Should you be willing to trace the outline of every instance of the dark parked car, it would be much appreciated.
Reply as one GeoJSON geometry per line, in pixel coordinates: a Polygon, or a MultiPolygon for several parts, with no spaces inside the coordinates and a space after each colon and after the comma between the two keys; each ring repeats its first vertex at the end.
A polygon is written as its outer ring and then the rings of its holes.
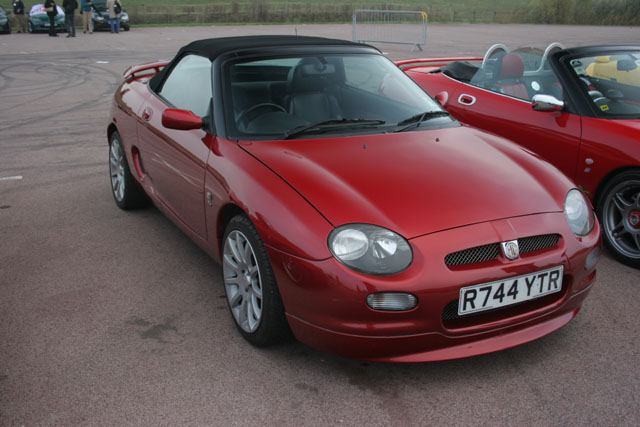
{"type": "Polygon", "coordinates": [[[0,33],[8,34],[11,33],[11,27],[8,16],[5,10],[0,6],[0,33]]]}
{"type": "MultiPolygon", "coordinates": [[[[28,21],[28,32],[32,33],[39,32],[45,32],[49,31],[50,21],[43,4],[35,4],[30,9],[28,21]]],[[[55,18],[55,22],[56,32],[61,32],[65,31],[65,14],[61,7],[57,6],[58,13],[55,18]]]]}
{"type": "MultiPolygon", "coordinates": [[[[95,31],[110,30],[109,17],[109,13],[108,9],[106,5],[106,0],[93,0],[94,7],[92,19],[93,19],[93,26],[95,31]]],[[[120,22],[121,28],[125,31],[130,31],[130,24],[129,17],[126,11],[123,9],[120,17],[122,22],[120,22]]]]}

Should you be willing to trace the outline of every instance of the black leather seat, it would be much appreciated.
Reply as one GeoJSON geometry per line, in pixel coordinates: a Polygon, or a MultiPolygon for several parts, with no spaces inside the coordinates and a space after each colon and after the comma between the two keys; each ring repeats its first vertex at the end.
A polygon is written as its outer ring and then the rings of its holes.
{"type": "Polygon", "coordinates": [[[333,119],[338,119],[342,118],[341,110],[337,99],[335,85],[336,74],[334,65],[320,62],[317,58],[310,57],[304,59],[290,72],[288,89],[287,106],[289,113],[297,116],[311,123],[315,123],[333,119]]]}

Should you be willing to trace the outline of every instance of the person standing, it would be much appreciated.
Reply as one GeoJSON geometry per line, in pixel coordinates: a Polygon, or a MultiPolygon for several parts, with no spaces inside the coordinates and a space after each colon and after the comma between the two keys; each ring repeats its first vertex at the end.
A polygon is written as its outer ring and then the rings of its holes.
{"type": "Polygon", "coordinates": [[[75,37],[75,11],[78,7],[77,0],[63,0],[63,8],[65,12],[65,26],[67,30],[67,37],[75,37]]]}
{"type": "Polygon", "coordinates": [[[17,28],[17,33],[24,33],[26,32],[24,12],[24,4],[22,0],[13,1],[13,9],[16,20],[17,28]]]}
{"type": "Polygon", "coordinates": [[[92,14],[93,4],[91,0],[81,0],[81,6],[83,26],[83,33],[89,32],[91,35],[93,32],[93,25],[92,14]]]}
{"type": "Polygon", "coordinates": [[[55,26],[55,18],[58,13],[57,8],[57,4],[56,6],[55,0],[46,0],[44,4],[45,9],[49,18],[50,23],[49,28],[49,37],[58,37],[55,26]]]}
{"type": "Polygon", "coordinates": [[[110,27],[111,33],[120,33],[120,18],[122,10],[121,4],[119,0],[107,0],[107,6],[109,10],[109,17],[110,27]]]}

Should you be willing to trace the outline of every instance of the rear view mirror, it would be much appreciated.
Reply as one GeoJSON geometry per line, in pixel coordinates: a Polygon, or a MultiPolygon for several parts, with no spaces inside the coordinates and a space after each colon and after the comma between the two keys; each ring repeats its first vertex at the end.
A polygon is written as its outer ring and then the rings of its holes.
{"type": "Polygon", "coordinates": [[[203,121],[201,117],[197,116],[192,111],[177,109],[166,109],[162,115],[162,125],[168,129],[182,130],[201,129],[203,126],[203,121]]]}
{"type": "Polygon", "coordinates": [[[533,110],[538,111],[548,112],[557,111],[561,111],[564,107],[564,102],[559,100],[553,96],[544,94],[538,94],[533,96],[531,105],[533,110]]]}

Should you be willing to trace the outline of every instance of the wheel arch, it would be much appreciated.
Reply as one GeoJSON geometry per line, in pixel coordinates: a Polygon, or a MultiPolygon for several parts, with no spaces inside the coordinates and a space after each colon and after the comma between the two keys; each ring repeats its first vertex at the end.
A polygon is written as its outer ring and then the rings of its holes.
{"type": "Polygon", "coordinates": [[[111,136],[112,136],[114,132],[118,131],[118,129],[114,122],[110,123],[107,129],[107,142],[109,143],[110,139],[111,141],[111,136]]]}
{"type": "Polygon", "coordinates": [[[221,208],[218,216],[218,220],[216,226],[216,234],[218,237],[218,250],[221,251],[222,247],[222,238],[225,230],[232,218],[238,215],[244,215],[248,217],[247,213],[239,206],[232,202],[230,202],[221,208]]]}
{"type": "Polygon", "coordinates": [[[604,190],[612,180],[616,178],[620,174],[631,171],[635,172],[640,173],[640,166],[631,165],[620,167],[611,171],[600,181],[592,198],[592,203],[597,212],[598,207],[598,203],[602,196],[604,190]]]}

